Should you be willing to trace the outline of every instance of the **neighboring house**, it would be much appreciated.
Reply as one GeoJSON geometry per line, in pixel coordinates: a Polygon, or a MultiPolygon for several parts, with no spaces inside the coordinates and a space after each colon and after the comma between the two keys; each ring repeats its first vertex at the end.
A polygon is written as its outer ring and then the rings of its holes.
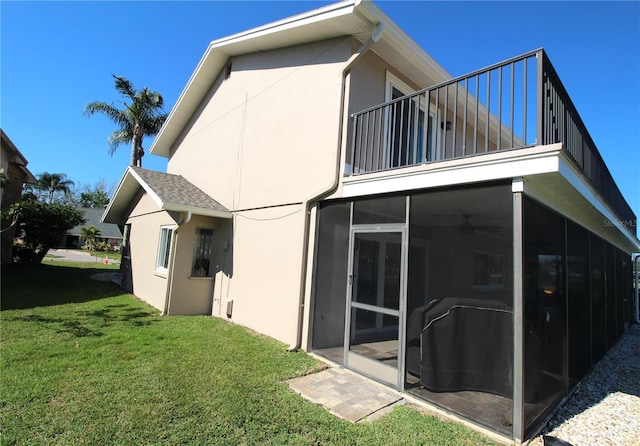
{"type": "Polygon", "coordinates": [[[130,259],[128,289],[166,314],[212,314],[316,353],[519,442],[536,433],[549,413],[616,341],[633,319],[630,254],[640,250],[634,215],[618,189],[544,51],[538,50],[455,80],[372,3],[349,0],[211,42],[149,151],[168,158],[167,174],[129,166],[103,216],[103,221],[127,225],[130,259]]]}
{"type": "Polygon", "coordinates": [[[100,235],[96,239],[97,243],[102,242],[109,244],[115,250],[119,250],[122,244],[123,237],[121,229],[117,224],[109,223],[104,223],[100,220],[105,210],[100,208],[79,208],[84,214],[86,222],[67,231],[59,246],[63,248],[81,248],[86,244],[82,237],[82,228],[94,226],[100,231],[100,235]]]}
{"type": "MultiPolygon", "coordinates": [[[[0,190],[0,200],[2,212],[8,210],[11,205],[21,200],[24,183],[36,184],[36,179],[27,167],[28,161],[22,154],[2,129],[0,129],[1,143],[0,169],[3,175],[6,175],[6,182],[0,190]]],[[[1,265],[8,265],[12,263],[13,241],[15,233],[15,226],[6,227],[3,221],[1,241],[1,265]]]]}

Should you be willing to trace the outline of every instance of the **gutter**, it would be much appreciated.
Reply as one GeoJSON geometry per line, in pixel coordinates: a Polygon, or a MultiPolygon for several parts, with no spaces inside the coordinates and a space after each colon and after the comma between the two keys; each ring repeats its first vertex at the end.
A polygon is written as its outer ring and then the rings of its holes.
{"type": "Polygon", "coordinates": [[[300,349],[302,341],[302,334],[304,322],[305,295],[310,233],[310,204],[334,191],[339,186],[344,123],[345,98],[346,94],[345,87],[347,73],[357,60],[368,51],[373,43],[379,40],[384,30],[384,23],[380,21],[377,25],[370,38],[361,45],[358,49],[347,61],[340,74],[340,97],[338,113],[338,139],[336,155],[336,165],[334,177],[329,185],[318,192],[312,195],[303,201],[304,215],[304,222],[301,266],[300,275],[300,287],[298,305],[298,310],[296,332],[296,341],[287,350],[292,352],[300,349]]]}
{"type": "Polygon", "coordinates": [[[173,288],[173,274],[175,265],[177,241],[180,227],[189,222],[192,216],[192,211],[187,211],[184,217],[178,222],[176,227],[172,230],[172,237],[170,250],[171,260],[167,274],[167,279],[168,281],[166,291],[164,310],[160,315],[168,315],[173,288]]]}

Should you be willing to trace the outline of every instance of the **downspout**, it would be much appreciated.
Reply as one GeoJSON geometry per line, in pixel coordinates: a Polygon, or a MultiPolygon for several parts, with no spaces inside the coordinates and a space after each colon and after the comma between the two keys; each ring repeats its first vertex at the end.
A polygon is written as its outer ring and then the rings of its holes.
{"type": "Polygon", "coordinates": [[[296,341],[288,349],[288,351],[296,351],[300,349],[302,341],[304,310],[308,256],[309,251],[308,248],[310,236],[310,204],[334,191],[338,186],[340,178],[340,173],[344,123],[345,100],[346,90],[345,92],[346,77],[349,70],[358,59],[368,51],[373,43],[378,41],[382,34],[384,29],[384,23],[380,22],[376,27],[370,38],[361,45],[358,49],[347,61],[340,75],[340,98],[338,110],[338,138],[336,154],[336,163],[335,174],[330,184],[316,193],[304,200],[302,204],[304,211],[304,224],[303,233],[302,256],[300,275],[300,285],[296,332],[296,341]]]}
{"type": "Polygon", "coordinates": [[[170,302],[173,289],[173,273],[175,264],[176,254],[177,241],[178,237],[178,232],[181,226],[189,222],[192,216],[192,211],[187,211],[185,215],[177,224],[176,228],[172,232],[172,237],[170,251],[171,260],[167,274],[167,280],[168,280],[166,292],[164,310],[161,315],[167,315],[170,307],[170,302]]]}

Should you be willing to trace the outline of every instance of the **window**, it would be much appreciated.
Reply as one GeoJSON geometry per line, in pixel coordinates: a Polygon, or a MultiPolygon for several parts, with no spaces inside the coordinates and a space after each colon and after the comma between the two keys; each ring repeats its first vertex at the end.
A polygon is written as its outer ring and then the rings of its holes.
{"type": "Polygon", "coordinates": [[[156,270],[166,272],[168,268],[171,245],[172,234],[174,227],[172,226],[163,226],[160,230],[160,234],[157,257],[156,264],[156,270]]]}
{"type": "Polygon", "coordinates": [[[194,245],[194,249],[193,262],[191,276],[194,277],[211,277],[211,269],[210,267],[212,254],[213,230],[209,229],[197,228],[194,245]]]}
{"type": "MultiPolygon", "coordinates": [[[[435,105],[430,103],[428,118],[425,113],[425,96],[423,94],[394,103],[388,111],[387,138],[388,143],[387,167],[396,167],[416,164],[420,164],[425,158],[428,162],[434,159],[435,146],[434,142],[435,126],[435,105]]],[[[416,92],[391,73],[387,71],[386,80],[386,100],[391,101],[416,92]]]]}

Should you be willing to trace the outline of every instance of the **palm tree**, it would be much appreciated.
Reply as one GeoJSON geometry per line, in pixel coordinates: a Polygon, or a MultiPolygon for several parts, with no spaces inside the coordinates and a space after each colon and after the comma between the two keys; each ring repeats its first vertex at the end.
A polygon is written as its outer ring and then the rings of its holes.
{"type": "Polygon", "coordinates": [[[88,249],[92,251],[96,248],[97,244],[97,239],[101,234],[100,230],[94,226],[88,227],[80,227],[81,232],[81,236],[85,241],[88,249]]]}
{"type": "Polygon", "coordinates": [[[131,153],[130,166],[140,166],[144,152],[142,145],[144,135],[151,136],[157,134],[168,115],[163,110],[163,98],[159,93],[151,91],[146,87],[141,90],[136,90],[128,79],[113,75],[115,81],[115,88],[126,99],[122,103],[125,107],[120,109],[111,104],[96,101],[85,105],[84,114],[90,116],[96,113],[102,113],[120,127],[111,134],[108,140],[109,152],[112,156],[120,144],[131,143],[131,153]]]}
{"type": "Polygon", "coordinates": [[[37,175],[37,183],[35,187],[36,189],[47,193],[47,202],[49,203],[53,202],[53,197],[56,192],[61,192],[65,195],[69,195],[71,192],[71,188],[74,184],[74,182],[66,178],[66,174],[62,173],[51,173],[45,172],[37,175]]]}

